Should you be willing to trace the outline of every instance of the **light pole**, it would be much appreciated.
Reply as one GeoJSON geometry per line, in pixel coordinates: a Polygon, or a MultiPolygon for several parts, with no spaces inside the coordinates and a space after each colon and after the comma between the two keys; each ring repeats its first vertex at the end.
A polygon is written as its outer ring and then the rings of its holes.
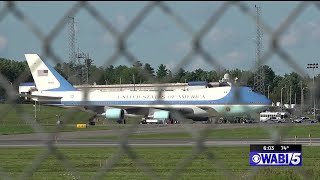
{"type": "Polygon", "coordinates": [[[301,105],[302,109],[301,111],[304,110],[304,89],[309,88],[307,87],[303,87],[302,89],[301,102],[302,107],[301,105]]]}
{"type": "Polygon", "coordinates": [[[281,87],[281,109],[283,106],[282,101],[283,103],[282,96],[283,89],[284,89],[287,87],[283,87],[282,89],[281,87]]]}
{"type": "Polygon", "coordinates": [[[268,85],[268,100],[269,98],[269,93],[270,85],[268,85]]]}
{"type": "Polygon", "coordinates": [[[34,120],[37,121],[37,105],[35,100],[34,103],[35,101],[34,108],[34,120]]]}
{"type": "Polygon", "coordinates": [[[292,103],[291,102],[292,97],[291,99],[291,87],[293,86],[290,86],[290,93],[289,91],[290,95],[289,94],[290,98],[290,101],[289,99],[290,106],[290,108],[292,103]]]}
{"type": "Polygon", "coordinates": [[[57,119],[57,123],[56,124],[58,125],[63,123],[60,121],[60,117],[61,115],[59,113],[58,115],[56,115],[57,119]]]}
{"type": "Polygon", "coordinates": [[[315,79],[314,70],[316,68],[318,68],[318,63],[311,63],[313,64],[308,64],[308,68],[307,66],[308,69],[312,68],[313,72],[313,85],[312,90],[314,102],[314,119],[316,119],[316,115],[315,102],[316,101],[315,94],[315,90],[314,77],[315,79]]]}

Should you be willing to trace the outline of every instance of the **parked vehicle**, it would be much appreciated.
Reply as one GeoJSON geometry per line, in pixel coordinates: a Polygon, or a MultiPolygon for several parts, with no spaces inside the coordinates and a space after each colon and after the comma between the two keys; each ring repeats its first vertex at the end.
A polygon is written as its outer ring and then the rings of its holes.
{"type": "Polygon", "coordinates": [[[261,112],[260,115],[260,121],[263,122],[273,120],[271,121],[276,120],[278,121],[276,122],[285,122],[287,118],[288,119],[290,114],[287,112],[272,112],[269,111],[265,112],[261,112]]]}
{"type": "Polygon", "coordinates": [[[243,121],[244,125],[246,123],[255,123],[255,120],[251,119],[244,119],[243,121]]]}
{"type": "Polygon", "coordinates": [[[316,119],[311,119],[308,117],[301,117],[299,118],[294,120],[294,123],[316,123],[319,121],[316,119]]]}
{"type": "Polygon", "coordinates": [[[281,117],[270,117],[268,118],[264,121],[262,122],[271,123],[284,123],[287,121],[284,119],[279,118],[281,117]]]}

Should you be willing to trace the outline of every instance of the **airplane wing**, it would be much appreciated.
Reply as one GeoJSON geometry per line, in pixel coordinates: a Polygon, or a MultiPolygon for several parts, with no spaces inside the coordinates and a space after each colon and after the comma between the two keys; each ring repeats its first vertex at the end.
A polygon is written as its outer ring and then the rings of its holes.
{"type": "Polygon", "coordinates": [[[198,107],[201,109],[205,111],[211,116],[218,116],[219,114],[214,108],[210,107],[198,107]]]}

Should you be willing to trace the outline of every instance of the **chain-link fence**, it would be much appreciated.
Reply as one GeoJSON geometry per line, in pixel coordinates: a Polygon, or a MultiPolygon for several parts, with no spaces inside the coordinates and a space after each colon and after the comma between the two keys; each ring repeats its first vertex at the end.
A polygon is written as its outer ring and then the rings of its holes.
{"type": "MultiPolygon", "coordinates": [[[[28,18],[15,2],[6,2],[4,7],[0,10],[0,23],[10,14],[27,27],[38,39],[42,44],[42,53],[39,55],[44,59],[51,58],[56,62],[63,62],[53,49],[52,45],[54,40],[67,23],[66,19],[75,15],[81,10],[87,11],[90,15],[112,35],[116,42],[116,49],[110,56],[105,58],[104,68],[118,61],[121,56],[125,57],[132,65],[138,60],[127,45],[127,40],[133,32],[150,13],[156,9],[159,9],[175,23],[180,30],[186,32],[192,39],[191,46],[191,50],[181,59],[172,72],[177,72],[179,68],[187,66],[196,55],[201,56],[207,64],[211,66],[216,70],[223,69],[223,67],[212,54],[203,48],[202,42],[210,30],[214,28],[220,18],[232,7],[238,8],[246,16],[252,18],[252,23],[256,23],[256,12],[244,2],[224,2],[210,17],[203,26],[196,30],[168,6],[166,2],[148,2],[134,17],[125,29],[121,32],[117,31],[113,24],[88,2],[77,2],[63,15],[55,26],[47,35],[40,31],[39,27],[28,18]]],[[[279,45],[279,40],[282,35],[304,10],[309,6],[314,6],[320,9],[320,3],[316,2],[300,2],[288,15],[286,19],[277,27],[270,27],[264,22],[260,22],[263,30],[270,38],[270,42],[257,65],[261,65],[266,64],[272,55],[278,55],[282,61],[295,70],[302,77],[306,77],[306,70],[298,65],[295,59],[279,45]]],[[[168,178],[173,179],[181,174],[182,170],[194,159],[197,154],[204,153],[209,161],[213,163],[225,176],[231,179],[237,177],[232,177],[232,173],[226,171],[225,165],[217,159],[214,153],[206,151],[205,141],[210,131],[218,125],[209,123],[201,133],[191,126],[184,124],[184,116],[177,112],[173,112],[177,119],[181,121],[185,130],[192,135],[195,143],[191,154],[180,162],[168,178]]],[[[121,137],[120,144],[120,150],[109,159],[107,163],[98,170],[95,178],[98,179],[114,167],[122,155],[127,154],[150,178],[159,179],[144,161],[138,158],[132,148],[128,143],[128,136],[134,133],[137,128],[142,125],[137,123],[132,125],[127,126],[121,137]]],[[[72,173],[75,177],[80,178],[77,171],[64,155],[60,153],[55,145],[55,138],[59,137],[60,129],[66,125],[64,123],[56,128],[54,132],[50,134],[46,142],[47,151],[39,155],[33,160],[32,165],[26,167],[24,173],[21,177],[23,179],[31,176],[49,155],[53,155],[62,162],[66,169],[72,173]]],[[[32,126],[35,132],[43,132],[42,127],[29,116],[15,103],[16,93],[10,84],[2,74],[0,74],[0,86],[5,89],[11,104],[1,109],[1,113],[7,113],[10,109],[15,108],[21,119],[32,126]]],[[[281,137],[288,133],[289,129],[278,132],[271,130],[268,126],[261,124],[260,126],[270,132],[270,136],[275,143],[281,143],[281,137]]],[[[29,69],[25,70],[14,83],[17,84],[26,80],[29,69]]],[[[259,169],[253,168],[247,172],[246,178],[253,178],[259,171],[259,169]]],[[[74,111],[70,110],[63,118],[63,121],[67,121],[70,117],[74,116],[74,111]]],[[[310,178],[306,172],[302,168],[298,170],[305,179],[310,178]]],[[[97,73],[90,75],[96,79],[102,75],[97,73]]],[[[5,175],[9,174],[0,169],[0,174],[5,175]]],[[[88,90],[84,95],[84,99],[88,99],[88,90]]],[[[153,78],[146,72],[144,72],[148,78],[153,78]]],[[[159,98],[163,91],[159,91],[159,98]]],[[[249,79],[241,79],[246,82],[249,79]]],[[[238,94],[235,98],[240,98],[238,94]]],[[[259,67],[255,67],[254,71],[259,67]]]]}

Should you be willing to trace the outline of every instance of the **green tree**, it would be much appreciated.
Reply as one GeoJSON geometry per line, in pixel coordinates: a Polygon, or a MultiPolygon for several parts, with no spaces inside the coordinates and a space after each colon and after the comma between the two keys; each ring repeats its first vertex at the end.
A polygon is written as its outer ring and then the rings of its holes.
{"type": "Polygon", "coordinates": [[[268,86],[269,88],[269,94],[273,91],[273,90],[276,85],[274,82],[275,77],[276,77],[275,73],[272,69],[272,68],[266,65],[265,64],[262,68],[264,69],[265,80],[264,82],[266,95],[268,95],[267,92],[268,94],[268,86]]]}
{"type": "Polygon", "coordinates": [[[140,61],[136,61],[133,65],[133,67],[140,68],[144,67],[143,66],[143,65],[140,61]]]}
{"type": "Polygon", "coordinates": [[[174,74],[172,79],[171,82],[175,83],[179,82],[183,82],[185,81],[184,77],[185,79],[186,72],[183,68],[179,68],[177,72],[177,73],[174,74]]]}
{"type": "Polygon", "coordinates": [[[221,79],[222,78],[218,77],[218,75],[217,71],[212,71],[214,70],[208,72],[208,81],[213,82],[218,82],[220,78],[221,79]]]}
{"type": "Polygon", "coordinates": [[[66,79],[68,79],[67,74],[64,72],[68,72],[68,69],[65,68],[68,66],[63,66],[62,64],[58,63],[57,63],[55,67],[54,67],[57,72],[66,79]]]}
{"type": "Polygon", "coordinates": [[[168,70],[164,64],[160,64],[160,67],[159,65],[156,75],[157,73],[157,76],[158,80],[162,82],[166,80],[165,79],[168,74],[168,70]]]}
{"type": "Polygon", "coordinates": [[[154,68],[152,68],[152,66],[148,63],[145,64],[143,69],[147,72],[149,76],[155,76],[154,73],[154,68]]]}
{"type": "Polygon", "coordinates": [[[112,66],[111,64],[109,67],[105,68],[104,73],[104,78],[105,84],[115,84],[115,77],[116,75],[114,71],[115,71],[114,68],[113,64],[112,66]]]}

